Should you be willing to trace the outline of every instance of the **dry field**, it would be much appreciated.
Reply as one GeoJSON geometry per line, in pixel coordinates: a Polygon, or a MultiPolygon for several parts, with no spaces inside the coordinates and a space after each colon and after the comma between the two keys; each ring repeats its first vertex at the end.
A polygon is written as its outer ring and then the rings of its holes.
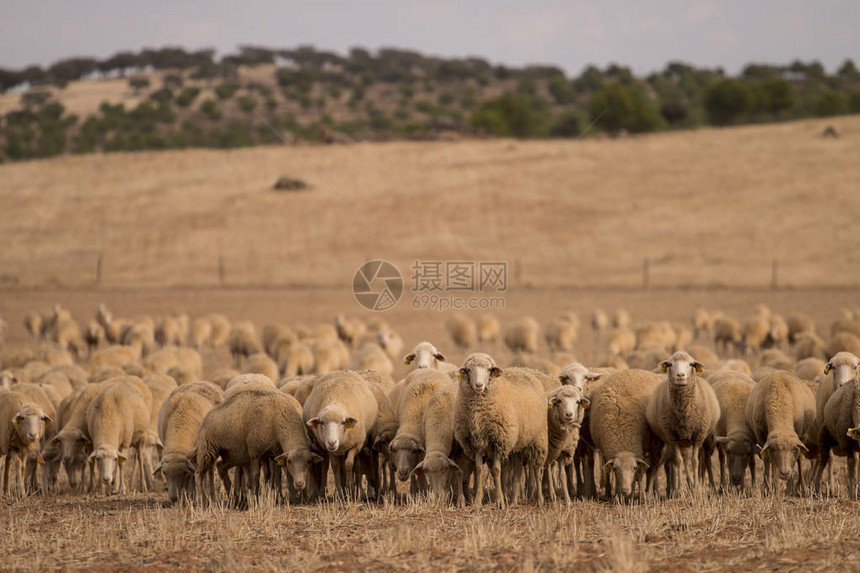
{"type": "MultiPolygon", "coordinates": [[[[628,309],[635,320],[687,321],[696,307],[718,308],[743,318],[761,301],[780,313],[801,309],[815,318],[823,334],[842,308],[860,307],[860,252],[852,224],[860,214],[860,117],[832,120],[843,136],[835,141],[818,137],[827,122],[813,121],[773,126],[668,134],[614,141],[399,143],[297,149],[382,236],[381,240],[289,148],[99,155],[0,166],[0,316],[8,322],[7,343],[25,341],[21,320],[26,312],[60,302],[82,321],[103,301],[119,316],[184,310],[193,315],[219,310],[231,318],[292,323],[329,322],[338,311],[367,318],[347,287],[357,266],[371,257],[394,261],[407,278],[413,260],[503,260],[520,267],[497,315],[504,321],[528,314],[543,321],[566,309],[586,317],[593,307],[628,309]],[[314,187],[310,192],[275,194],[269,188],[282,173],[302,178],[314,187]],[[642,258],[651,260],[651,289],[640,290],[642,258]],[[780,290],[770,290],[771,260],[778,257],[780,290]],[[93,285],[98,253],[104,254],[103,285],[93,285]],[[224,258],[227,287],[219,287],[218,256],[224,258]]],[[[840,460],[836,497],[762,497],[757,489],[747,497],[706,492],[630,506],[578,501],[566,506],[456,509],[425,502],[282,507],[265,500],[249,511],[167,507],[166,493],[106,497],[73,495],[0,501],[0,570],[134,571],[403,570],[699,570],[860,571],[860,502],[846,499],[840,460]]],[[[421,338],[433,340],[454,362],[463,359],[443,333],[444,313],[413,310],[409,294],[385,316],[409,346],[421,338]]],[[[591,361],[604,342],[587,332],[576,349],[581,361],[591,361]]]]}

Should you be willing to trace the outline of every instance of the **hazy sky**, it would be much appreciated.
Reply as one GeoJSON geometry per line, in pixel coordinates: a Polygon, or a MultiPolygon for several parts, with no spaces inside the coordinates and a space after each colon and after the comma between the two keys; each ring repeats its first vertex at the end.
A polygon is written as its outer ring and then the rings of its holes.
{"type": "Polygon", "coordinates": [[[355,2],[316,0],[292,1],[247,0],[242,2],[171,0],[101,0],[0,0],[0,67],[18,68],[33,63],[45,65],[61,58],[75,56],[106,57],[118,51],[177,44],[188,49],[214,47],[221,54],[234,51],[240,43],[284,48],[309,43],[319,48],[344,53],[352,46],[409,48],[440,56],[481,56],[495,63],[518,65],[533,63],[555,64],[574,74],[591,62],[602,67],[612,61],[630,66],[639,74],[662,68],[667,61],[678,60],[711,67],[722,66],[732,74],[749,62],[787,63],[794,59],[818,59],[831,71],[849,56],[860,65],[860,0],[846,0],[600,1],[499,0],[495,1],[444,0],[355,2]]]}

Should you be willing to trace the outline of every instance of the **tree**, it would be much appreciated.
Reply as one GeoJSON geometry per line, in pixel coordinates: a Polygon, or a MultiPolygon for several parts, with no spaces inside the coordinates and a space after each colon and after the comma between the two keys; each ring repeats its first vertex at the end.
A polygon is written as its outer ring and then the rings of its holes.
{"type": "Polygon", "coordinates": [[[604,86],[594,93],[589,108],[591,120],[596,121],[597,125],[610,133],[614,134],[624,130],[633,133],[654,131],[663,127],[664,121],[641,86],[626,87],[618,83],[611,83],[604,86]]]}
{"type": "Polygon", "coordinates": [[[536,110],[531,99],[526,95],[518,93],[505,93],[498,97],[483,103],[470,120],[471,125],[488,133],[494,135],[523,138],[538,137],[546,134],[548,119],[545,114],[536,110]]]}
{"type": "Polygon", "coordinates": [[[145,77],[137,76],[132,78],[128,81],[130,86],[134,91],[134,95],[139,95],[141,90],[148,88],[150,85],[150,80],[145,77]]]}
{"type": "Polygon", "coordinates": [[[844,80],[849,81],[855,81],[860,79],[860,73],[854,63],[852,59],[846,59],[837,71],[837,75],[844,80]]]}
{"type": "Polygon", "coordinates": [[[559,74],[552,77],[548,83],[548,88],[556,103],[560,105],[567,105],[574,102],[576,97],[576,93],[571,84],[563,74],[559,74]]]}
{"type": "Polygon", "coordinates": [[[705,91],[703,101],[705,109],[712,124],[719,125],[729,125],[737,123],[741,118],[749,112],[752,106],[752,97],[748,88],[740,81],[729,79],[724,79],[712,83],[705,91]]]}
{"type": "Polygon", "coordinates": [[[849,101],[844,93],[832,91],[822,91],[815,100],[814,109],[815,114],[820,117],[826,117],[845,114],[849,111],[849,101]]]}

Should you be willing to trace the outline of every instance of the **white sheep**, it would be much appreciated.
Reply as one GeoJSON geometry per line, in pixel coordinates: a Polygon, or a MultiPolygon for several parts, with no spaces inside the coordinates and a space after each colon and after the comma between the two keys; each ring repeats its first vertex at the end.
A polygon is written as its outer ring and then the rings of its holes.
{"type": "Polygon", "coordinates": [[[424,458],[413,468],[413,475],[419,477],[426,476],[431,494],[438,498],[451,495],[459,507],[465,503],[463,483],[465,475],[463,466],[467,465],[468,459],[463,455],[454,438],[453,425],[453,411],[456,394],[456,386],[448,385],[437,390],[428,402],[423,417],[424,445],[425,449],[424,458]]]}
{"type": "Polygon", "coordinates": [[[285,349],[279,350],[278,365],[282,376],[287,377],[314,373],[315,369],[313,351],[309,343],[305,341],[298,341],[291,344],[285,349]]]}
{"type": "Polygon", "coordinates": [[[243,321],[233,325],[231,329],[227,340],[227,344],[234,359],[235,364],[240,364],[242,358],[263,351],[257,339],[255,326],[249,321],[243,321]]]}
{"type": "Polygon", "coordinates": [[[345,343],[338,339],[327,339],[313,339],[309,341],[310,347],[313,355],[314,369],[317,373],[327,372],[346,368],[349,363],[350,355],[349,350],[345,343]]]}
{"type": "Polygon", "coordinates": [[[802,332],[796,335],[794,342],[794,353],[795,359],[799,361],[806,358],[818,358],[825,361],[828,359],[827,348],[823,339],[813,332],[802,332]]]}
{"type": "Polygon", "coordinates": [[[174,503],[182,499],[194,500],[196,492],[195,488],[196,456],[195,451],[198,432],[205,416],[209,411],[223,401],[223,390],[208,382],[194,382],[174,389],[160,407],[157,418],[158,436],[164,446],[161,462],[154,468],[153,473],[162,472],[167,482],[169,500],[174,503]]]}
{"type": "Polygon", "coordinates": [[[40,441],[44,436],[46,427],[50,427],[53,421],[28,395],[19,392],[12,391],[0,393],[0,454],[5,460],[5,465],[3,471],[3,494],[8,496],[10,492],[10,472],[13,462],[17,462],[17,482],[18,488],[17,495],[22,498],[25,494],[25,463],[29,454],[38,452],[40,441]]]}
{"type": "Polygon", "coordinates": [[[381,373],[389,375],[393,372],[393,365],[389,356],[383,348],[377,344],[372,342],[366,344],[357,351],[352,357],[349,366],[349,370],[374,370],[381,373]]]}
{"type": "Polygon", "coordinates": [[[792,462],[796,460],[798,472],[798,484],[803,492],[803,477],[801,469],[801,456],[809,451],[803,440],[808,440],[813,426],[816,412],[814,395],[804,382],[786,372],[777,371],[757,383],[749,395],[745,411],[745,417],[755,436],[758,444],[761,448],[759,455],[765,461],[764,480],[765,491],[770,489],[770,479],[775,480],[777,472],[780,479],[787,480],[792,473],[792,462]]]}
{"type": "MultiPolygon", "coordinates": [[[[490,464],[496,492],[496,503],[502,507],[506,506],[502,486],[502,466],[512,454],[521,454],[531,471],[539,505],[543,503],[541,483],[547,451],[546,399],[540,381],[535,379],[527,369],[511,368],[502,371],[488,354],[476,353],[468,356],[458,373],[460,381],[454,407],[454,436],[465,451],[475,462],[475,487],[474,504],[481,505],[483,496],[483,465],[485,457],[490,464]]],[[[516,501],[519,485],[514,483],[512,503],[516,501]]]]}
{"type": "Polygon", "coordinates": [[[620,328],[612,331],[607,345],[607,349],[610,355],[615,356],[624,356],[628,354],[635,348],[637,339],[636,334],[628,328],[620,328]]]}
{"type": "Polygon", "coordinates": [[[577,338],[577,328],[575,324],[565,318],[554,318],[548,322],[544,330],[544,337],[548,346],[551,351],[571,351],[577,338]]]}
{"type": "Polygon", "coordinates": [[[816,330],[815,321],[808,315],[798,312],[794,312],[787,315],[785,321],[788,328],[788,341],[791,345],[795,344],[800,334],[805,333],[810,333],[815,334],[816,330]]]}
{"type": "Polygon", "coordinates": [[[857,486],[857,477],[858,457],[860,453],[860,391],[856,377],[838,388],[828,400],[824,409],[823,422],[818,434],[819,461],[817,465],[815,477],[815,488],[819,490],[822,472],[829,462],[831,452],[847,457],[847,486],[850,499],[856,499],[858,495],[857,486]]]}
{"type": "Polygon", "coordinates": [[[713,334],[715,347],[723,355],[728,355],[731,350],[741,348],[743,344],[742,330],[739,322],[732,318],[725,316],[719,316],[714,320],[713,327],[713,334]]]}
{"type": "Polygon", "coordinates": [[[212,325],[206,318],[198,317],[192,320],[189,327],[189,342],[191,346],[199,351],[210,344],[212,333],[212,325]]]}
{"type": "Polygon", "coordinates": [[[539,332],[539,326],[536,320],[530,317],[526,317],[508,326],[505,331],[504,336],[505,345],[513,352],[533,353],[537,352],[539,332]]]}
{"type": "Polygon", "coordinates": [[[716,427],[716,438],[720,467],[720,483],[723,490],[727,489],[729,479],[734,487],[743,488],[746,470],[749,468],[751,479],[751,486],[755,486],[756,469],[755,460],[755,437],[746,419],[745,413],[747,400],[756,383],[749,375],[728,370],[721,370],[711,374],[708,379],[720,405],[720,417],[716,427]]]}
{"type": "Polygon", "coordinates": [[[244,373],[233,378],[224,388],[224,399],[228,400],[235,394],[246,391],[268,391],[273,392],[277,390],[277,386],[271,378],[263,374],[253,373],[244,373]]]}
{"type": "Polygon", "coordinates": [[[136,362],[140,360],[141,356],[141,348],[118,345],[111,345],[97,350],[92,353],[89,360],[89,370],[91,372],[102,366],[113,366],[120,367],[129,362],[136,362]]]}
{"type": "Polygon", "coordinates": [[[347,318],[342,314],[338,314],[335,320],[335,325],[337,329],[339,338],[347,344],[354,347],[366,332],[366,326],[362,320],[353,317],[347,318]]]}
{"type": "Polygon", "coordinates": [[[611,325],[610,319],[606,312],[599,308],[595,308],[592,313],[591,323],[592,327],[597,334],[601,335],[609,329],[611,325]]]}
{"type": "Polygon", "coordinates": [[[172,346],[168,346],[152,352],[142,359],[141,364],[149,371],[160,374],[166,374],[172,368],[177,366],[188,372],[195,380],[199,380],[202,375],[202,359],[199,353],[194,348],[172,346]]]}
{"type": "Polygon", "coordinates": [[[475,324],[478,341],[492,345],[496,343],[501,333],[501,325],[497,318],[491,314],[487,313],[478,314],[475,324]]]}
{"type": "MultiPolygon", "coordinates": [[[[615,476],[614,494],[618,498],[630,499],[634,492],[634,484],[638,482],[640,499],[644,494],[646,488],[643,479],[647,472],[649,480],[658,467],[657,460],[662,445],[649,426],[646,411],[653,394],[663,381],[659,375],[641,370],[629,370],[608,375],[591,395],[591,406],[589,410],[590,435],[595,446],[604,459],[603,471],[606,476],[615,476]]],[[[611,497],[610,482],[606,479],[606,496],[611,497]]]]}
{"type": "Polygon", "coordinates": [[[278,366],[266,353],[260,352],[248,356],[243,359],[240,369],[243,373],[252,373],[265,375],[272,380],[277,380],[279,377],[279,370],[278,366]]]}
{"type": "Polygon", "coordinates": [[[462,314],[453,314],[445,321],[445,327],[448,334],[456,346],[462,350],[467,350],[475,345],[477,334],[475,325],[468,317],[462,314]]]}
{"type": "Polygon", "coordinates": [[[356,372],[340,371],[327,374],[317,381],[304,404],[303,411],[303,418],[317,443],[328,453],[338,494],[343,496],[351,478],[356,457],[364,446],[368,433],[375,423],[378,410],[377,401],[364,380],[356,372]]]}
{"type": "Polygon", "coordinates": [[[445,356],[430,342],[424,341],[419,343],[413,348],[411,352],[404,357],[404,364],[409,367],[408,372],[418,369],[434,369],[449,372],[457,369],[456,365],[446,362],[445,356]]]}
{"type": "Polygon", "coordinates": [[[228,342],[231,330],[231,324],[229,319],[225,315],[215,313],[214,314],[210,314],[205,317],[208,321],[211,329],[210,334],[210,344],[216,348],[226,346],[228,342]]]}
{"type": "Polygon", "coordinates": [[[584,386],[564,385],[549,393],[548,400],[547,423],[548,427],[548,447],[545,465],[545,477],[551,501],[555,501],[557,487],[560,485],[565,503],[570,503],[569,482],[571,482],[572,460],[578,445],[585,410],[589,407],[590,402],[584,395],[584,386]],[[556,485],[552,464],[558,464],[560,483],[556,485]]]}
{"type": "MultiPolygon", "coordinates": [[[[660,369],[668,375],[654,392],[649,402],[646,414],[650,428],[666,445],[659,465],[669,463],[674,479],[667,479],[667,493],[671,495],[679,484],[681,467],[683,466],[688,487],[693,489],[698,483],[697,464],[703,445],[713,440],[720,414],[720,408],[716,396],[706,380],[696,375],[704,370],[702,365],[685,352],[677,352],[660,364],[660,369]]],[[[706,450],[707,469],[713,485],[709,454],[706,450]]]]}

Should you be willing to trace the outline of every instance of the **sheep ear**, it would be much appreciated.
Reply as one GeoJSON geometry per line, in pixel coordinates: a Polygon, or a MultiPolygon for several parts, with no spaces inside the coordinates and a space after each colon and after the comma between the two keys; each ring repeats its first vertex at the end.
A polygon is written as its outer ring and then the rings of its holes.
{"type": "Polygon", "coordinates": [[[410,354],[405,356],[404,360],[404,364],[407,365],[411,364],[414,360],[415,359],[415,355],[414,354],[410,354]]]}
{"type": "Polygon", "coordinates": [[[704,369],[704,365],[697,361],[694,361],[692,364],[694,368],[696,373],[702,373],[704,369]]]}
{"type": "Polygon", "coordinates": [[[663,373],[667,373],[668,371],[669,365],[669,361],[664,361],[659,364],[660,371],[663,373]]]}
{"type": "Polygon", "coordinates": [[[452,460],[449,458],[447,459],[448,463],[449,472],[454,473],[462,473],[462,469],[452,460]]]}
{"type": "Polygon", "coordinates": [[[497,367],[492,367],[489,371],[489,373],[490,377],[495,378],[500,377],[502,374],[502,369],[501,369],[497,367]]]}
{"type": "Polygon", "coordinates": [[[315,429],[319,426],[320,422],[319,417],[314,417],[316,418],[309,419],[306,423],[307,427],[312,428],[310,429],[315,429]]]}
{"type": "Polygon", "coordinates": [[[603,466],[602,470],[604,474],[610,474],[613,466],[611,461],[607,462],[603,466]]]}
{"type": "Polygon", "coordinates": [[[802,450],[804,454],[808,454],[809,452],[808,448],[801,442],[799,440],[796,446],[797,447],[801,450],[802,450]]]}
{"type": "Polygon", "coordinates": [[[49,442],[49,445],[56,446],[60,441],[58,436],[54,436],[49,442]]]}
{"type": "Polygon", "coordinates": [[[318,454],[312,453],[311,456],[310,461],[313,463],[322,463],[324,460],[324,458],[318,454]]]}
{"type": "Polygon", "coordinates": [[[581,405],[583,409],[583,410],[587,410],[589,408],[591,403],[589,399],[585,398],[584,397],[581,401],[581,405]]]}
{"type": "Polygon", "coordinates": [[[153,477],[157,476],[158,473],[163,471],[161,463],[160,463],[153,469],[152,474],[153,477]]]}
{"type": "Polygon", "coordinates": [[[45,415],[41,418],[44,422],[46,427],[50,427],[53,423],[53,419],[50,417],[46,415],[45,415]]]}
{"type": "Polygon", "coordinates": [[[40,454],[39,454],[36,460],[38,465],[44,465],[45,463],[45,461],[42,455],[40,454]]]}
{"type": "Polygon", "coordinates": [[[96,460],[95,455],[95,451],[88,456],[87,461],[91,464],[89,465],[94,465],[96,460]]]}
{"type": "Polygon", "coordinates": [[[458,371],[458,379],[462,381],[463,380],[465,380],[467,376],[467,372],[465,368],[460,368],[458,371]]]}
{"type": "Polygon", "coordinates": [[[824,370],[824,374],[829,374],[832,369],[832,365],[829,363],[825,366],[824,370]]]}
{"type": "Polygon", "coordinates": [[[347,429],[351,429],[355,427],[358,421],[354,418],[350,417],[344,421],[344,425],[347,429]]]}
{"type": "Polygon", "coordinates": [[[767,460],[769,454],[768,450],[769,446],[765,445],[764,447],[760,449],[759,454],[760,458],[763,460],[767,460]]]}
{"type": "Polygon", "coordinates": [[[13,421],[13,425],[17,426],[20,425],[20,422],[22,418],[21,414],[17,414],[14,418],[13,421]]]}
{"type": "Polygon", "coordinates": [[[92,446],[92,440],[89,438],[85,436],[81,435],[79,435],[78,440],[82,442],[88,446],[92,446]]]}
{"type": "Polygon", "coordinates": [[[638,469],[642,471],[647,471],[650,467],[648,463],[641,459],[637,458],[636,460],[637,466],[638,469]]]}
{"type": "Polygon", "coordinates": [[[446,361],[445,356],[440,353],[437,352],[434,356],[437,360],[442,361],[446,361]]]}
{"type": "Polygon", "coordinates": [[[558,401],[556,397],[552,397],[548,402],[548,410],[552,410],[557,404],[558,401]]]}
{"type": "Polygon", "coordinates": [[[587,380],[593,381],[598,379],[604,375],[604,373],[602,372],[589,372],[586,377],[587,380]]]}
{"type": "Polygon", "coordinates": [[[860,427],[856,427],[858,428],[850,428],[847,432],[847,436],[853,439],[860,441],[860,427]]]}
{"type": "Polygon", "coordinates": [[[566,382],[567,377],[563,375],[559,375],[558,378],[559,382],[563,385],[565,385],[565,380],[566,382]]]}
{"type": "Polygon", "coordinates": [[[287,453],[282,453],[274,458],[278,466],[284,466],[286,462],[287,453]]]}
{"type": "Polygon", "coordinates": [[[715,438],[717,444],[726,445],[730,444],[730,439],[726,436],[719,436],[715,438]]]}
{"type": "Polygon", "coordinates": [[[189,460],[185,460],[188,468],[192,473],[196,473],[197,471],[197,467],[195,463],[189,460]]]}
{"type": "Polygon", "coordinates": [[[118,452],[117,455],[117,460],[120,465],[124,464],[127,460],[126,456],[121,453],[118,452]]]}
{"type": "Polygon", "coordinates": [[[410,475],[413,475],[417,477],[421,476],[424,470],[423,461],[417,464],[410,473],[410,475]]]}

